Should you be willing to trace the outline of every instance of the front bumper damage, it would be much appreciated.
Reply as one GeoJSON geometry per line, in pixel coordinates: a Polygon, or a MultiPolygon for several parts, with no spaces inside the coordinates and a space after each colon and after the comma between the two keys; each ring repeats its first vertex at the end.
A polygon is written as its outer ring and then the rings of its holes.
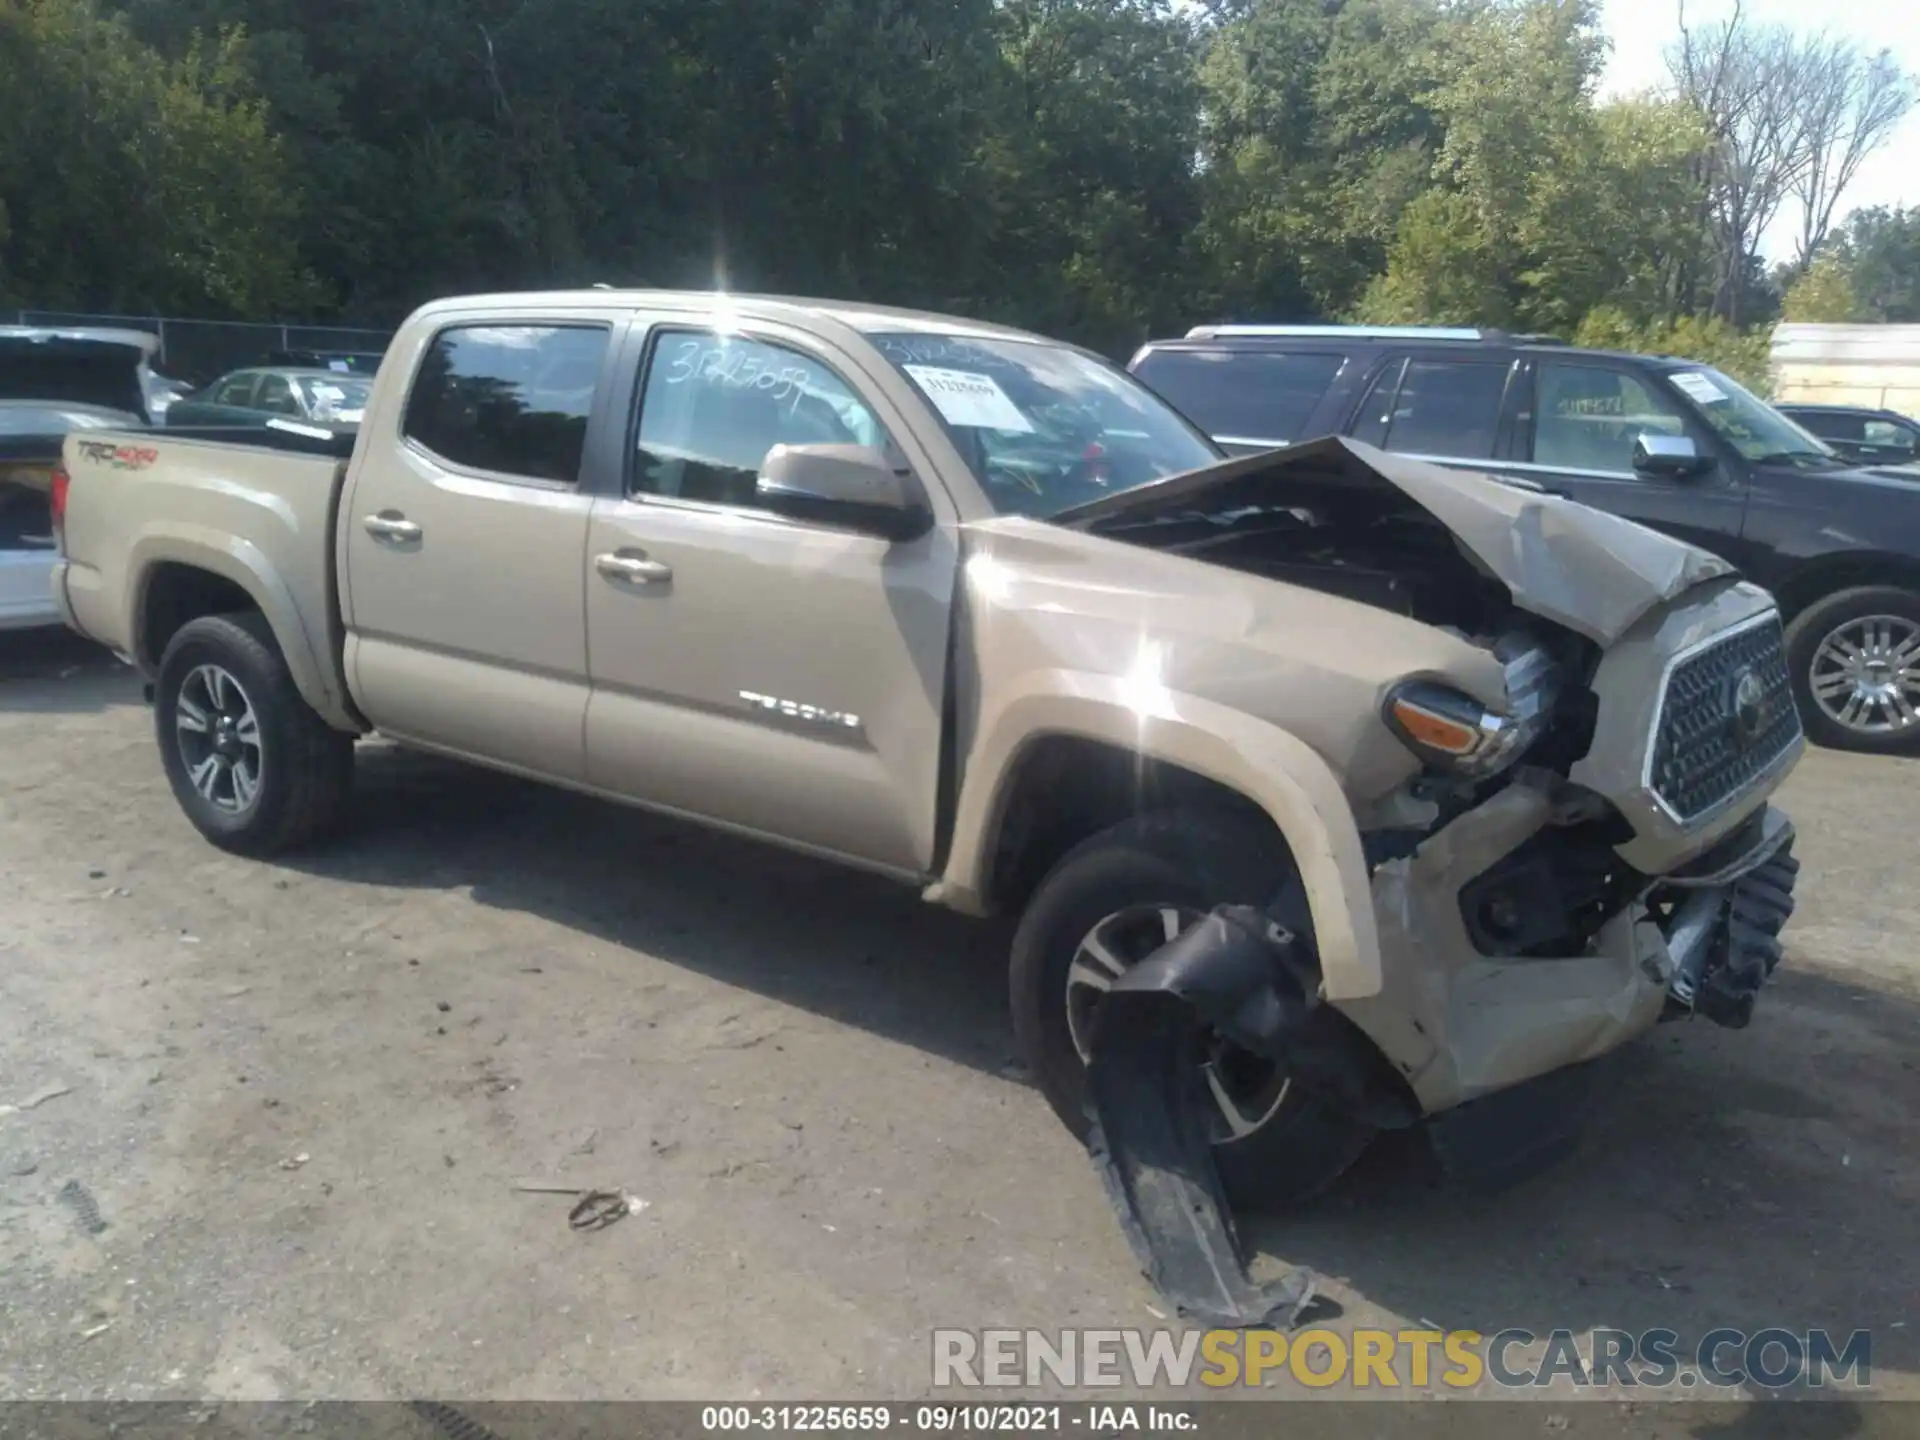
{"type": "MultiPolygon", "coordinates": [[[[1212,1151],[1196,1040],[1208,1031],[1284,1065],[1291,1081],[1377,1130],[1425,1125],[1433,1152],[1448,1177],[1485,1187],[1523,1178],[1572,1147],[1594,1089],[1591,1055],[1575,1055],[1530,1077],[1427,1116],[1414,1093],[1340,1011],[1319,996],[1311,943],[1263,909],[1222,906],[1203,922],[1116,981],[1096,1013],[1088,1074],[1093,1158],[1143,1271],[1183,1314],[1202,1324],[1245,1327],[1293,1324],[1314,1295],[1305,1271],[1264,1286],[1251,1280],[1212,1151]]],[[[1635,937],[1645,982],[1665,985],[1664,1019],[1700,1015],[1736,1029],[1749,1023],[1759,991],[1781,960],[1780,932],[1794,909],[1793,826],[1769,805],[1681,871],[1651,881],[1623,923],[1635,937]]]]}
{"type": "Polygon", "coordinates": [[[1696,1012],[1724,1026],[1742,1029],[1750,1020],[1761,988],[1777,967],[1783,955],[1779,934],[1795,908],[1794,888],[1800,865],[1791,852],[1795,831],[1784,813],[1767,806],[1754,820],[1681,872],[1664,878],[1663,886],[1680,894],[1665,935],[1671,970],[1667,1018],[1696,1012]]]}

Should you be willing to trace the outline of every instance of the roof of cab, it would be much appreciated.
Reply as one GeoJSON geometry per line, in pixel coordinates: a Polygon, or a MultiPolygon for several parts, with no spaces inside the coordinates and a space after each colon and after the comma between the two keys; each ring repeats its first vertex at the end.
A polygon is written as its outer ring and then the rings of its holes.
{"type": "Polygon", "coordinates": [[[608,287],[555,292],[511,292],[446,298],[430,303],[417,312],[421,317],[493,311],[519,311],[551,307],[621,308],[657,304],[709,310],[720,315],[731,309],[748,309],[767,316],[786,314],[833,321],[863,334],[890,333],[904,330],[957,336],[1054,343],[1037,334],[997,324],[930,312],[837,300],[713,291],[618,289],[608,287]]]}

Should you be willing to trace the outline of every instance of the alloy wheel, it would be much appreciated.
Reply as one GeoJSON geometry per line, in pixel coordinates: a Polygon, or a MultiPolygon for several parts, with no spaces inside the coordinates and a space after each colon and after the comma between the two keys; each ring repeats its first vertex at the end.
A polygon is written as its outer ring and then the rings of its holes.
{"type": "MultiPolygon", "coordinates": [[[[1102,997],[1122,975],[1204,919],[1204,913],[1181,905],[1136,905],[1109,915],[1094,925],[1080,942],[1067,974],[1066,995],[1068,1030],[1083,1064],[1090,1059],[1093,1015],[1102,997]]],[[[1285,1101],[1290,1081],[1281,1064],[1226,1041],[1208,1028],[1201,1037],[1200,1067],[1213,1105],[1213,1139],[1215,1144],[1246,1137],[1265,1125],[1285,1101]]]]}
{"type": "Polygon", "coordinates": [[[207,802],[223,812],[236,815],[248,809],[259,795],[264,759],[259,722],[248,695],[233,674],[218,664],[197,665],[184,679],[174,701],[176,739],[190,784],[207,802]]]}
{"type": "Polygon", "coordinates": [[[1883,614],[1852,618],[1828,632],[1815,650],[1808,679],[1812,696],[1825,714],[1840,726],[1862,735],[1885,736],[1920,724],[1920,624],[1904,617],[1883,614]]]}

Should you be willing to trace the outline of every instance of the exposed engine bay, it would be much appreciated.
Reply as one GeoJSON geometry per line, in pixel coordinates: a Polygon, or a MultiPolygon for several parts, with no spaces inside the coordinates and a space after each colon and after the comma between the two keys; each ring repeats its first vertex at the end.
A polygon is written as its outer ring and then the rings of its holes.
{"type": "MultiPolygon", "coordinates": [[[[1497,769],[1433,765],[1412,779],[1363,838],[1372,865],[1410,855],[1431,835],[1510,784],[1525,782],[1554,796],[1553,820],[1545,829],[1464,887],[1459,899],[1466,931],[1482,955],[1511,958],[1581,954],[1604,925],[1647,891],[1650,881],[1622,861],[1614,848],[1632,835],[1624,820],[1606,800],[1571,784],[1567,774],[1591,745],[1598,705],[1590,686],[1601,652],[1593,642],[1520,610],[1510,593],[1427,508],[1391,485],[1358,483],[1344,468],[1295,466],[1259,477],[1258,503],[1244,490],[1221,495],[1223,509],[1193,508],[1102,528],[1103,533],[1362,603],[1440,628],[1493,653],[1505,672],[1508,699],[1497,769]]],[[[1387,722],[1418,748],[1388,707],[1387,722]]],[[[1415,697],[1444,712],[1445,696],[1415,697]]]]}
{"type": "Polygon", "coordinates": [[[1472,636],[1493,636],[1508,624],[1515,608],[1506,588],[1463,553],[1456,539],[1432,516],[1407,497],[1386,487],[1360,489],[1338,475],[1309,472],[1276,477],[1263,495],[1263,504],[1220,512],[1197,511],[1104,531],[1120,538],[1338,596],[1472,636]]]}

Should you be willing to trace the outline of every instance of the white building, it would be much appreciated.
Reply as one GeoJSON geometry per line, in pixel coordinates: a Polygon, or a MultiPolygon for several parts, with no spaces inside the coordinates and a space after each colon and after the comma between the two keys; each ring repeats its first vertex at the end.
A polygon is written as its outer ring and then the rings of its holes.
{"type": "Polygon", "coordinates": [[[1809,324],[1783,323],[1774,330],[1771,345],[1775,401],[1862,406],[1891,410],[1920,419],[1920,324],[1809,324]]]}

